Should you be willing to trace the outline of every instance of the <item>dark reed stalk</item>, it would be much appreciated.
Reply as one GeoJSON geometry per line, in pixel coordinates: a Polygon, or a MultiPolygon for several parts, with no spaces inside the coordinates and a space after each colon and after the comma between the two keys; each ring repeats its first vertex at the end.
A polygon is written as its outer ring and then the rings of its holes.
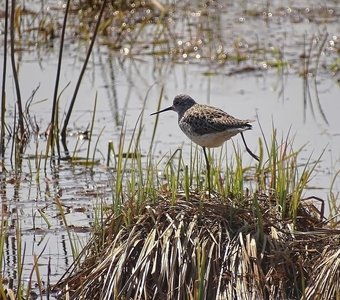
{"type": "Polygon", "coordinates": [[[322,107],[320,102],[319,95],[317,87],[317,82],[316,80],[319,67],[319,63],[321,55],[329,34],[327,32],[324,36],[320,46],[317,54],[315,66],[314,81],[314,88],[316,100],[317,105],[322,118],[327,125],[329,125],[326,115],[322,107]]]}
{"type": "Polygon", "coordinates": [[[51,299],[50,298],[51,284],[51,256],[49,256],[47,266],[47,273],[46,288],[47,286],[46,291],[46,296],[47,300],[51,299]]]}
{"type": "Polygon", "coordinates": [[[15,26],[14,22],[15,18],[15,13],[16,1],[12,0],[11,14],[11,18],[10,20],[11,24],[10,31],[10,39],[11,57],[11,61],[13,76],[15,86],[17,101],[18,115],[18,119],[20,138],[22,142],[20,143],[22,144],[24,136],[25,129],[24,126],[24,119],[22,106],[22,102],[20,89],[18,76],[15,64],[15,44],[14,46],[15,38],[15,30],[14,26],[15,26]]]}
{"type": "MultiPolygon", "coordinates": [[[[58,136],[59,131],[58,129],[58,125],[55,121],[55,117],[57,112],[57,110],[58,90],[60,77],[61,68],[63,52],[64,42],[65,33],[67,21],[68,14],[69,10],[70,0],[68,0],[66,6],[63,23],[60,39],[60,43],[58,61],[54,92],[52,108],[51,115],[50,130],[49,134],[51,138],[49,138],[52,156],[54,157],[54,151],[55,137],[59,137],[58,136]],[[56,132],[54,132],[54,129],[56,129],[56,132]]],[[[60,159],[60,149],[58,141],[58,138],[56,140],[57,142],[57,146],[58,156],[60,159]]]]}
{"type": "MultiPolygon", "coordinates": [[[[4,38],[4,43],[3,52],[4,50],[3,59],[3,66],[2,87],[1,109],[1,114],[0,145],[0,155],[2,160],[4,159],[5,149],[5,139],[4,141],[5,133],[5,122],[6,100],[6,91],[5,87],[6,83],[7,59],[7,51],[8,29],[8,22],[9,6],[8,1],[10,0],[6,0],[5,3],[5,17],[4,38]]],[[[4,163],[2,163],[2,166],[4,166],[4,163]]]]}
{"type": "Polygon", "coordinates": [[[106,5],[107,0],[103,0],[99,15],[97,21],[96,25],[86,57],[81,71],[79,76],[73,96],[71,100],[70,106],[64,121],[63,127],[61,133],[61,141],[64,148],[65,154],[68,159],[69,157],[69,151],[67,147],[66,140],[66,132],[67,128],[72,112],[77,96],[83,76],[85,72],[94,44],[99,28],[104,10],[106,5]]]}
{"type": "MultiPolygon", "coordinates": [[[[314,118],[315,118],[315,114],[312,101],[309,84],[309,79],[308,81],[309,76],[309,73],[312,72],[310,68],[311,64],[312,57],[313,41],[315,36],[313,35],[311,39],[309,48],[308,53],[306,65],[306,70],[303,77],[305,86],[304,90],[306,93],[306,95],[304,97],[307,99],[304,101],[306,104],[305,109],[307,109],[307,107],[308,103],[309,103],[311,112],[313,117],[314,118]]],[[[306,110],[305,113],[306,115],[306,110]]]]}

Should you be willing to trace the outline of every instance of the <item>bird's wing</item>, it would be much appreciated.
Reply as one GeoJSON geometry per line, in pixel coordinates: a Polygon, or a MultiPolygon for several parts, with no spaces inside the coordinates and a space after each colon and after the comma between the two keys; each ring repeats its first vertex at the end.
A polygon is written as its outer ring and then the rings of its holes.
{"type": "Polygon", "coordinates": [[[253,128],[249,123],[254,121],[252,120],[239,120],[220,109],[208,106],[203,106],[196,113],[196,117],[190,117],[186,118],[186,122],[190,123],[192,131],[197,134],[201,135],[216,132],[222,132],[229,129],[236,129],[245,130],[253,128]]]}

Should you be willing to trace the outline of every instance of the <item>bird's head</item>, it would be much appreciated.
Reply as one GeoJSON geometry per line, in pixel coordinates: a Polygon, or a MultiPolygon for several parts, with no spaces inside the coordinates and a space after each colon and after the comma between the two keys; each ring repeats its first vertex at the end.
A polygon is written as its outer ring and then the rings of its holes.
{"type": "Polygon", "coordinates": [[[167,111],[172,110],[178,113],[180,117],[182,115],[183,115],[185,111],[191,107],[196,104],[195,100],[190,97],[189,95],[181,94],[175,97],[173,101],[173,105],[169,107],[159,111],[151,114],[152,115],[158,114],[167,111]]]}

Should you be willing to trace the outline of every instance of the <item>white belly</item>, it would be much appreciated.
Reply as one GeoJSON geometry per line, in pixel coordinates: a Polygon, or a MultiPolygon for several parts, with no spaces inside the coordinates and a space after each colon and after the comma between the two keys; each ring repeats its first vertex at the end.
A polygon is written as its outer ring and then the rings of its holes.
{"type": "Polygon", "coordinates": [[[221,146],[225,141],[229,140],[229,139],[237,134],[243,130],[237,129],[233,129],[235,130],[227,130],[227,131],[201,135],[187,135],[193,142],[203,147],[205,147],[212,148],[221,146]]]}

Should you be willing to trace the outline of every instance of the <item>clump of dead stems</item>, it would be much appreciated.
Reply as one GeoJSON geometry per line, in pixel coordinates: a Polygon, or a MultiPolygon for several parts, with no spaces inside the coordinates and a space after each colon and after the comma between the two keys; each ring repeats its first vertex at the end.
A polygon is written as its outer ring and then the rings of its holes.
{"type": "Polygon", "coordinates": [[[70,299],[246,299],[250,298],[259,299],[316,299],[337,299],[339,292],[336,288],[340,281],[340,252],[339,247],[340,231],[328,228],[321,215],[315,215],[310,205],[300,204],[295,223],[290,218],[282,219],[279,206],[266,194],[245,195],[243,201],[234,201],[230,198],[215,197],[211,199],[203,199],[205,195],[192,193],[188,199],[179,194],[174,204],[169,196],[160,194],[157,201],[145,205],[143,210],[127,222],[127,217],[133,210],[133,203],[127,203],[119,216],[108,218],[104,227],[95,234],[84,250],[81,257],[84,261],[79,269],[74,267],[70,272],[56,287],[62,290],[62,294],[70,299]]]}

